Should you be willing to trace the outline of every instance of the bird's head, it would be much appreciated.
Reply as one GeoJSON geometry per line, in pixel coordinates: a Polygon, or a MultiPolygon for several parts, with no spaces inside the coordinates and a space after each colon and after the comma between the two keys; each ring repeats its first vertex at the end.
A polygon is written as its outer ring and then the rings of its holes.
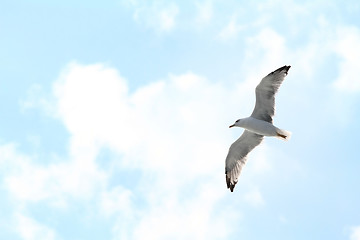
{"type": "Polygon", "coordinates": [[[231,128],[237,126],[239,127],[241,125],[239,125],[241,121],[241,119],[237,119],[239,120],[236,120],[234,124],[230,125],[229,128],[231,128]]]}

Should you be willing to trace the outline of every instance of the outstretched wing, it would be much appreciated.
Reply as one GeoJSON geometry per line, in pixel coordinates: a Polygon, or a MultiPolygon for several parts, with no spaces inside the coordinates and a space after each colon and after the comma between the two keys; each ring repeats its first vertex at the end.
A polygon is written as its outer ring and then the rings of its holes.
{"type": "Polygon", "coordinates": [[[241,136],[231,145],[226,159],[225,169],[227,188],[231,188],[230,189],[232,193],[242,169],[246,162],[248,153],[254,149],[254,148],[260,144],[263,139],[263,136],[249,131],[245,130],[241,136]]]}
{"type": "Polygon", "coordinates": [[[272,72],[262,79],[262,80],[258,85],[255,90],[256,94],[256,104],[251,116],[257,119],[266,121],[272,123],[272,117],[274,116],[275,108],[275,95],[284,79],[288,72],[291,66],[284,66],[272,72]]]}

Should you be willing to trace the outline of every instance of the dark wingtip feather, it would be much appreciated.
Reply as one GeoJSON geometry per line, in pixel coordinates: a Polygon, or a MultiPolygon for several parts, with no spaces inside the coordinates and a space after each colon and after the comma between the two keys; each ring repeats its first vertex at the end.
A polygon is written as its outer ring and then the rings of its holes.
{"type": "Polygon", "coordinates": [[[269,74],[272,74],[283,71],[284,69],[286,74],[287,74],[289,69],[290,69],[291,66],[290,65],[288,66],[284,65],[286,66],[281,67],[274,71],[269,74]]]}
{"type": "Polygon", "coordinates": [[[236,181],[233,185],[230,181],[230,179],[226,174],[226,178],[227,188],[229,188],[232,193],[234,189],[234,188],[236,184],[236,181]]]}

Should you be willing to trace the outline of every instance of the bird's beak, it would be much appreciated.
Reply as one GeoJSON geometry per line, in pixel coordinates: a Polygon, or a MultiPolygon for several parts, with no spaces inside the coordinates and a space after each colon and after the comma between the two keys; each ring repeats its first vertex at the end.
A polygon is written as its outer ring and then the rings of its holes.
{"type": "Polygon", "coordinates": [[[235,126],[235,124],[231,125],[228,127],[231,128],[235,126]]]}

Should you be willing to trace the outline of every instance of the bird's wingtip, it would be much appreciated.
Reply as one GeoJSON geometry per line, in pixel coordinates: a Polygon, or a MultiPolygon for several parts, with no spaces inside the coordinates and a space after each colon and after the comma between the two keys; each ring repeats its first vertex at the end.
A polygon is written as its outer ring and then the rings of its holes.
{"type": "Polygon", "coordinates": [[[227,188],[230,189],[230,190],[232,193],[237,182],[232,183],[230,180],[230,178],[226,173],[226,178],[227,188]]]}
{"type": "Polygon", "coordinates": [[[279,72],[284,71],[284,72],[286,75],[291,67],[290,65],[286,66],[288,65],[284,65],[284,66],[277,69],[269,74],[269,75],[274,74],[279,72]]]}

